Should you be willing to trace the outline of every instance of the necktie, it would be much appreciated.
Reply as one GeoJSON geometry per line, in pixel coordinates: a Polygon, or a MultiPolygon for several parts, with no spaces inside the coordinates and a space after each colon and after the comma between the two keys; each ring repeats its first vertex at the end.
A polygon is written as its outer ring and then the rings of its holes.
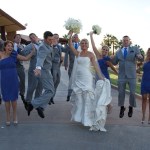
{"type": "Polygon", "coordinates": [[[126,59],[127,53],[127,48],[125,46],[124,51],[124,59],[126,59]]]}
{"type": "Polygon", "coordinates": [[[77,51],[78,47],[78,44],[76,42],[75,44],[75,48],[77,51]]]}

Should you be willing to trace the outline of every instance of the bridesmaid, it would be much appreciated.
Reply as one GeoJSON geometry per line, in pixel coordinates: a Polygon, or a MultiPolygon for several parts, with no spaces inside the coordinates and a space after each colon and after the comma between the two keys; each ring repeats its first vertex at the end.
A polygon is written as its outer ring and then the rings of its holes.
{"type": "Polygon", "coordinates": [[[147,100],[149,100],[149,113],[148,124],[150,124],[150,48],[148,48],[148,50],[146,54],[146,57],[145,62],[143,66],[143,73],[141,85],[141,89],[142,101],[142,119],[141,123],[143,124],[145,120],[145,115],[147,103],[147,100]]]}
{"type": "MultiPolygon", "coordinates": [[[[118,75],[118,73],[116,69],[113,65],[110,60],[110,57],[108,55],[109,51],[109,47],[105,45],[103,47],[102,45],[102,50],[103,51],[99,52],[95,45],[95,43],[93,37],[93,32],[90,32],[90,37],[93,50],[95,54],[100,68],[102,73],[103,73],[104,77],[108,79],[110,82],[110,77],[108,69],[110,67],[113,72],[118,75]]],[[[108,107],[108,114],[111,113],[112,108],[112,104],[109,104],[108,107]]]]}
{"type": "Polygon", "coordinates": [[[25,57],[18,54],[17,53],[17,52],[13,50],[13,42],[9,41],[5,41],[7,42],[4,42],[4,46],[3,51],[0,51],[0,66],[1,78],[0,78],[2,98],[5,103],[6,115],[6,125],[9,126],[10,124],[10,119],[11,121],[10,114],[10,109],[12,106],[13,114],[13,121],[14,125],[17,125],[18,122],[17,117],[17,102],[19,90],[19,85],[17,72],[16,67],[16,60],[18,59],[24,61],[26,61],[30,59],[34,53],[35,50],[33,48],[33,50],[30,54],[25,57]]]}

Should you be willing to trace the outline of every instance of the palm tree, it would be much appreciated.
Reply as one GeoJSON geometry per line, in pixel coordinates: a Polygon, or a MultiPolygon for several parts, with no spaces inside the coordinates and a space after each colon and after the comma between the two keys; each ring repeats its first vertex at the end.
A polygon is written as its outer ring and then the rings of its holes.
{"type": "Polygon", "coordinates": [[[110,49],[111,47],[111,41],[112,35],[110,34],[106,34],[104,37],[102,44],[105,45],[107,45],[110,49]]]}
{"type": "MultiPolygon", "coordinates": [[[[142,61],[138,61],[137,59],[137,73],[139,73],[140,74],[142,69],[143,63],[142,61]]],[[[138,48],[140,51],[142,56],[143,56],[144,58],[145,54],[144,50],[140,47],[140,45],[135,44],[134,46],[138,48]]]]}
{"type": "Polygon", "coordinates": [[[117,38],[113,35],[109,34],[106,34],[104,37],[104,38],[101,44],[102,46],[105,45],[107,45],[110,49],[112,45],[113,47],[113,53],[114,55],[114,50],[118,48],[119,46],[118,42],[119,44],[119,42],[117,38]]]}

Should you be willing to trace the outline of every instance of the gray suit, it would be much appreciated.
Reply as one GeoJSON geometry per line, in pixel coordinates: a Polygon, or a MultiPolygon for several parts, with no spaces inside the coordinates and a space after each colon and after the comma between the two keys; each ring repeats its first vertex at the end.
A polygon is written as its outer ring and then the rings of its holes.
{"type": "Polygon", "coordinates": [[[128,51],[127,55],[125,59],[124,58],[123,54],[122,49],[119,49],[116,53],[114,59],[112,61],[113,64],[116,65],[119,63],[119,67],[118,84],[118,93],[119,91],[118,100],[118,105],[120,106],[124,106],[125,96],[126,83],[127,84],[129,85],[130,94],[129,98],[129,102],[130,106],[135,107],[136,107],[135,93],[136,85],[136,65],[137,55],[140,54],[140,50],[136,47],[135,47],[131,46],[133,47],[128,47],[128,51]]]}
{"type": "Polygon", "coordinates": [[[62,51],[61,46],[57,44],[57,45],[54,46],[53,49],[54,50],[53,53],[52,68],[52,70],[51,68],[54,84],[55,89],[55,93],[56,95],[56,90],[60,82],[60,78],[61,74],[60,70],[61,60],[61,55],[62,51]]]}
{"type": "MultiPolygon", "coordinates": [[[[36,51],[34,55],[31,57],[29,66],[28,75],[28,85],[26,97],[26,101],[31,102],[33,96],[34,90],[35,92],[35,96],[34,96],[35,98],[40,96],[42,93],[43,87],[42,89],[42,84],[41,77],[38,77],[34,75],[34,69],[36,68],[37,56],[37,51],[39,50],[37,50],[39,46],[39,43],[37,43],[37,46],[35,46],[36,51]]],[[[32,50],[33,43],[31,43],[27,45],[24,49],[24,51],[25,55],[29,54],[32,50]]]]}
{"type": "MultiPolygon", "coordinates": [[[[75,57],[74,53],[72,52],[69,46],[69,45],[66,44],[65,49],[66,47],[66,51],[64,61],[64,66],[68,66],[68,56],[69,58],[69,64],[68,71],[69,79],[70,79],[73,68],[75,57]]],[[[68,96],[71,96],[72,90],[69,86],[68,89],[68,96]]],[[[79,42],[78,45],[79,47],[79,42]]],[[[74,43],[73,44],[74,46],[74,43]]]]}
{"type": "Polygon", "coordinates": [[[36,108],[40,107],[45,108],[45,107],[48,103],[50,99],[51,98],[53,97],[55,89],[54,88],[53,78],[51,73],[52,63],[52,56],[53,48],[49,46],[49,45],[44,42],[40,45],[37,56],[37,61],[36,66],[40,66],[41,68],[41,76],[42,84],[44,91],[41,96],[32,100],[31,102],[34,108],[36,108]]]}
{"type": "MultiPolygon", "coordinates": [[[[20,94],[20,95],[24,96],[25,92],[25,70],[23,64],[23,62],[18,60],[17,60],[16,64],[17,72],[18,73],[20,88],[19,86],[20,94]]],[[[14,50],[17,51],[17,53],[24,56],[24,49],[23,51],[24,47],[21,45],[19,45],[19,48],[18,46],[16,50],[14,46],[14,50]]]]}

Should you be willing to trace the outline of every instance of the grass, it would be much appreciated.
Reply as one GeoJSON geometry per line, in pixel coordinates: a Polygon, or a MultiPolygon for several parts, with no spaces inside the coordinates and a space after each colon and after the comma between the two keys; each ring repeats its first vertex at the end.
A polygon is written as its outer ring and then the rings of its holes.
{"type": "MultiPolygon", "coordinates": [[[[118,76],[110,72],[111,85],[112,84],[114,85],[117,86],[118,78],[118,76]]],[[[136,89],[136,93],[139,94],[140,94],[140,84],[137,80],[136,89]]],[[[126,89],[129,90],[129,86],[127,84],[126,89]]]]}

